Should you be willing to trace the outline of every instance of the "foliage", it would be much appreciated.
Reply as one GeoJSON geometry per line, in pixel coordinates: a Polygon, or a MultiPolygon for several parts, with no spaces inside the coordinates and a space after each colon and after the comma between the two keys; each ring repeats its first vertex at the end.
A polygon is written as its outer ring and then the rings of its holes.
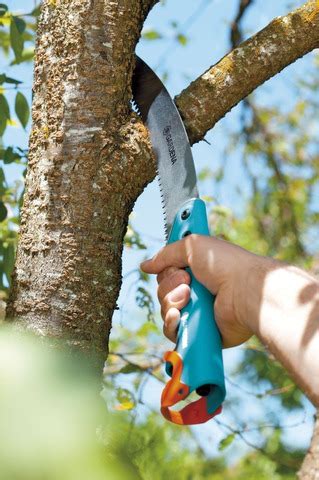
{"type": "Polygon", "coordinates": [[[103,471],[107,471],[101,446],[97,444],[95,437],[96,426],[103,418],[103,411],[95,395],[96,383],[83,359],[76,356],[72,357],[61,349],[54,352],[47,344],[37,341],[30,336],[22,337],[2,327],[0,331],[0,372],[1,384],[6,386],[0,392],[0,417],[1,429],[0,433],[2,448],[0,454],[0,477],[8,479],[35,480],[42,478],[85,479],[101,479],[103,471]]]}
{"type": "MultiPolygon", "coordinates": [[[[0,421],[1,425],[0,478],[23,480],[57,479],[72,480],[90,479],[95,480],[149,479],[160,480],[169,476],[177,480],[226,479],[292,479],[291,468],[287,468],[281,473],[277,473],[277,463],[266,456],[253,453],[244,457],[232,468],[227,468],[223,457],[215,459],[208,458],[195,442],[190,431],[163,422],[157,413],[148,415],[133,425],[131,413],[117,412],[110,408],[108,413],[96,392],[98,380],[89,365],[89,359],[64,349],[63,344],[53,349],[49,342],[27,335],[20,335],[8,328],[1,327],[0,332],[0,382],[7,387],[0,390],[0,421]]],[[[269,441],[273,452],[274,441],[273,437],[269,441]]],[[[121,399],[126,400],[123,391],[121,399]]]]}
{"type": "MultiPolygon", "coordinates": [[[[14,145],[4,145],[4,137],[8,125],[19,127],[16,118],[23,129],[27,127],[30,115],[30,107],[24,92],[24,86],[22,81],[11,76],[4,72],[0,72],[0,159],[3,165],[0,169],[0,284],[3,299],[6,297],[12,271],[17,238],[17,226],[19,222],[19,209],[22,198],[22,184],[10,185],[6,178],[6,166],[14,164],[24,167],[26,163],[27,151],[14,145]],[[8,95],[12,89],[15,93],[13,108],[9,106],[8,95]]],[[[36,22],[39,12],[38,8],[23,15],[15,14],[9,10],[6,4],[0,3],[0,47],[2,54],[7,60],[12,69],[16,65],[26,62],[30,62],[33,58],[34,42],[34,36],[36,28],[36,22]]]]}

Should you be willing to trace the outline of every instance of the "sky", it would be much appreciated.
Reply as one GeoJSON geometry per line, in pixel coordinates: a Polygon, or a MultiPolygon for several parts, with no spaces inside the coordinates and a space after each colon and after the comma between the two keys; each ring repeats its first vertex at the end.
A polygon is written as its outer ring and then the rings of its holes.
{"type": "MultiPolygon", "coordinates": [[[[145,31],[154,29],[162,34],[163,39],[149,42],[141,40],[137,47],[137,53],[161,76],[168,72],[166,85],[172,96],[176,95],[200,74],[216,62],[229,51],[229,22],[235,15],[239,0],[175,0],[167,0],[164,5],[159,3],[149,15],[144,27],[145,31]],[[172,25],[173,20],[179,24],[177,30],[187,34],[189,41],[186,46],[182,46],[175,41],[176,29],[172,25]]],[[[249,187],[241,166],[241,151],[225,153],[230,145],[230,134],[237,129],[241,106],[237,106],[205,136],[209,143],[201,142],[192,147],[197,172],[208,166],[217,172],[221,165],[226,164],[225,180],[221,186],[212,181],[205,183],[200,193],[215,197],[218,202],[229,207],[240,215],[244,204],[245,195],[249,195],[249,187]],[[244,197],[239,196],[235,189],[240,185],[244,197]]],[[[157,179],[145,189],[136,203],[132,216],[132,221],[136,229],[141,233],[149,246],[148,254],[152,254],[164,244],[163,217],[157,179]]],[[[266,105],[272,103],[287,108],[295,102],[296,96],[293,85],[294,79],[307,70],[307,66],[311,60],[311,55],[289,67],[278,76],[266,83],[257,93],[259,103],[266,105]]],[[[256,0],[255,5],[249,9],[244,22],[245,34],[249,36],[261,29],[273,18],[286,12],[293,7],[304,2],[279,0],[256,0]]],[[[114,325],[137,326],[143,321],[130,288],[136,277],[134,273],[124,282],[119,301],[121,312],[114,315],[114,325]]],[[[223,436],[215,424],[211,423],[193,429],[209,454],[217,454],[216,446],[218,440],[223,436]]],[[[10,75],[24,80],[24,93],[31,100],[32,65],[20,65],[10,70],[10,75]]],[[[125,250],[123,261],[123,276],[137,268],[146,253],[125,250]]],[[[23,147],[27,145],[29,127],[25,133],[20,129],[10,127],[5,137],[5,142],[9,144],[13,142],[23,147]]],[[[294,441],[304,445],[309,441],[311,430],[311,421],[294,430],[294,441]]],[[[250,400],[244,408],[244,414],[247,421],[263,413],[263,406],[255,400],[250,400]]],[[[158,407],[161,387],[151,381],[146,389],[147,401],[153,406],[158,407]]],[[[232,349],[224,353],[226,372],[232,372],[241,354],[240,349],[232,349]]],[[[33,9],[35,1],[31,0],[12,0],[6,2],[12,10],[25,12],[33,9]]],[[[13,180],[22,175],[17,166],[10,166],[9,179],[13,180]]],[[[285,424],[293,423],[298,419],[293,415],[286,415],[285,424]]],[[[309,419],[314,409],[307,402],[306,409],[309,419]]],[[[275,400],[269,403],[271,410],[279,409],[275,400]]],[[[6,69],[5,64],[0,64],[0,69],[6,69]]],[[[15,95],[11,91],[11,103],[15,95]]],[[[155,293],[155,281],[151,287],[155,293]]]]}

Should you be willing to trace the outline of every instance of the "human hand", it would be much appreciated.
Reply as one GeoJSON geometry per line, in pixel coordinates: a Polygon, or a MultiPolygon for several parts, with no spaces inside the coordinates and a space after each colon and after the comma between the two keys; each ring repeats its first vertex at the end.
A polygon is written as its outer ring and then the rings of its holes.
{"type": "Polygon", "coordinates": [[[249,339],[252,334],[256,334],[269,350],[285,367],[315,406],[319,407],[319,336],[318,329],[319,307],[319,282],[305,271],[270,258],[255,255],[237,246],[216,238],[196,235],[192,234],[177,242],[164,247],[152,259],[142,263],[141,267],[144,272],[158,275],[158,296],[161,304],[165,335],[175,343],[177,329],[180,316],[179,312],[188,302],[190,294],[190,278],[184,268],[190,267],[195,277],[216,296],[214,307],[216,321],[221,334],[224,347],[231,347],[242,343],[249,339]]]}
{"type": "Polygon", "coordinates": [[[158,296],[161,306],[161,312],[164,323],[164,333],[171,341],[175,342],[180,315],[180,310],[187,305],[190,295],[190,275],[183,269],[189,266],[198,281],[204,285],[216,298],[214,307],[216,321],[221,334],[224,348],[231,347],[242,343],[249,339],[253,333],[246,322],[245,315],[245,297],[247,293],[244,288],[251,270],[259,257],[239,247],[217,238],[197,235],[190,235],[181,240],[169,245],[160,250],[153,258],[142,263],[141,268],[145,273],[157,274],[158,286],[158,296]]]}

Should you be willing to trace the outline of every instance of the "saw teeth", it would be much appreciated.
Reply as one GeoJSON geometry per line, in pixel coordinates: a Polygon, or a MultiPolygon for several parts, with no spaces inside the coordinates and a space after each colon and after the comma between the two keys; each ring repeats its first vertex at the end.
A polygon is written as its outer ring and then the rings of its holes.
{"type": "Polygon", "coordinates": [[[162,187],[158,170],[157,171],[158,181],[161,199],[162,206],[163,210],[164,222],[164,229],[165,239],[167,242],[168,238],[167,219],[166,206],[164,198],[163,191],[162,187]]]}
{"type": "MultiPolygon", "coordinates": [[[[165,239],[167,242],[168,237],[167,220],[166,207],[164,199],[163,191],[161,183],[158,168],[156,171],[159,185],[161,200],[163,210],[164,224],[164,231],[165,239]]],[[[131,101],[132,105],[134,108],[136,113],[140,116],[142,116],[138,105],[134,99],[134,97],[131,101]]]]}
{"type": "Polygon", "coordinates": [[[135,113],[137,113],[140,117],[142,116],[138,105],[134,99],[135,98],[132,98],[131,103],[134,108],[135,113]]]}

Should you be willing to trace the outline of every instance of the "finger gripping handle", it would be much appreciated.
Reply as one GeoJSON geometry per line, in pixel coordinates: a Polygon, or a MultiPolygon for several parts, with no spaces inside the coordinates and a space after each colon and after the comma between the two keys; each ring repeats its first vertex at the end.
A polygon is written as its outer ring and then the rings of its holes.
{"type": "MultiPolygon", "coordinates": [[[[215,321],[213,304],[215,299],[210,292],[196,280],[191,271],[187,269],[191,277],[191,291],[189,303],[181,312],[181,318],[178,330],[176,347],[174,352],[167,352],[164,357],[166,364],[166,371],[171,377],[163,391],[161,401],[161,410],[165,418],[177,424],[196,424],[205,422],[221,411],[221,405],[225,397],[225,385],[222,352],[221,337],[215,321]],[[180,411],[171,410],[170,407],[187,398],[195,390],[201,398],[189,404],[180,411]]],[[[209,235],[205,203],[198,198],[187,201],[181,208],[176,215],[168,243],[172,243],[191,233],[209,235]]]]}

